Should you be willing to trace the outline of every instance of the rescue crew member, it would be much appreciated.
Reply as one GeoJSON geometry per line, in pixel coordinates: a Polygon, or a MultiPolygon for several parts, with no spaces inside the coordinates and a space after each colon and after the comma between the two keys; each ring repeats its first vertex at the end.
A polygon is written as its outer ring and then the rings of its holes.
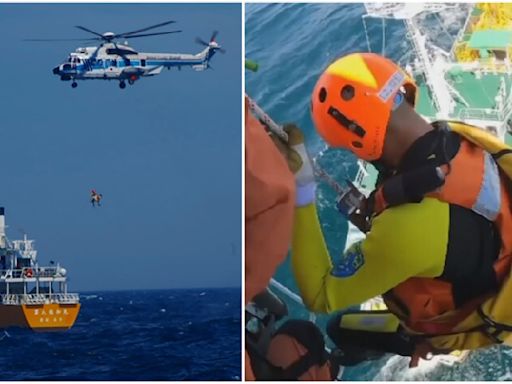
{"type": "Polygon", "coordinates": [[[101,206],[101,204],[102,194],[98,194],[94,189],[92,190],[91,191],[91,203],[93,207],[97,205],[100,206],[101,206]]]}
{"type": "Polygon", "coordinates": [[[382,294],[389,309],[400,321],[385,338],[373,338],[362,331],[354,341],[349,329],[344,335],[346,343],[352,342],[363,347],[413,356],[414,363],[429,352],[439,353],[460,349],[473,349],[505,341],[512,331],[511,286],[509,277],[512,249],[512,218],[509,192],[512,163],[510,148],[483,130],[460,123],[442,122],[430,124],[415,112],[416,85],[404,71],[388,59],[373,53],[354,53],[336,60],[321,75],[312,93],[311,112],[316,130],[331,147],[349,149],[359,158],[372,162],[379,171],[378,187],[362,207],[356,221],[367,234],[366,238],[350,247],[338,262],[332,263],[324,240],[315,205],[315,183],[313,169],[305,149],[303,137],[296,127],[288,127],[289,141],[287,150],[301,155],[302,163],[296,174],[297,194],[291,257],[292,267],[302,298],[311,311],[329,313],[355,305],[382,294]]]}
{"type": "MultiPolygon", "coordinates": [[[[247,99],[245,105],[245,236],[245,306],[265,291],[278,266],[285,260],[291,242],[295,196],[294,175],[289,171],[286,161],[276,147],[263,126],[255,117],[250,114],[247,99]]],[[[313,323],[302,320],[292,320],[284,323],[277,331],[271,328],[263,351],[251,342],[252,338],[246,336],[245,369],[245,380],[331,380],[331,373],[324,346],[323,335],[313,323]]]]}

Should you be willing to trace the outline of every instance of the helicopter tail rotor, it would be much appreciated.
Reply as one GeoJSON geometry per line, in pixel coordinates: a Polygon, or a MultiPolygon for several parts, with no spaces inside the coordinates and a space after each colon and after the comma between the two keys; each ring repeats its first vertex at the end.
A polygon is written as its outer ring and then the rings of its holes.
{"type": "Polygon", "coordinates": [[[207,42],[202,39],[198,37],[196,37],[195,42],[198,44],[209,48],[222,53],[226,53],[226,50],[219,45],[216,41],[216,38],[219,32],[220,31],[214,30],[209,40],[209,42],[207,42]]]}

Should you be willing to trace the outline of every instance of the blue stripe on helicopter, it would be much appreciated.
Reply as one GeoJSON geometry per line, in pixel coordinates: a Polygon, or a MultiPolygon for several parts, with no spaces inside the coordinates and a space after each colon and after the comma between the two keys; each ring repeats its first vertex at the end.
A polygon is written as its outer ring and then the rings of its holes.
{"type": "MultiPolygon", "coordinates": [[[[145,68],[143,67],[171,66],[194,65],[199,65],[203,64],[207,60],[181,61],[177,62],[169,61],[146,61],[146,65],[144,66],[141,65],[141,61],[132,60],[130,65],[127,65],[123,62],[117,62],[116,68],[138,67],[145,68]]],[[[97,62],[91,65],[90,61],[83,64],[77,65],[76,70],[79,71],[88,71],[98,69],[104,69],[112,67],[110,64],[108,65],[105,63],[101,65],[97,62]]]]}

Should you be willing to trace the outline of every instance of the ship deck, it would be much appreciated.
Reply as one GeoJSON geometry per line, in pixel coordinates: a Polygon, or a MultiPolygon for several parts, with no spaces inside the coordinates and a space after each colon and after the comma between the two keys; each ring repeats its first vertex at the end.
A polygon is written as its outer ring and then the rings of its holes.
{"type": "MultiPolygon", "coordinates": [[[[487,116],[491,118],[493,114],[488,111],[497,107],[495,98],[501,85],[502,79],[505,83],[506,89],[511,89],[512,85],[512,76],[502,73],[493,74],[495,73],[484,74],[478,79],[473,72],[467,71],[461,71],[454,74],[450,74],[446,75],[449,83],[464,99],[469,106],[464,105],[460,100],[455,100],[456,104],[453,117],[461,119],[469,117],[464,115],[468,110],[473,112],[475,118],[479,117],[484,118],[487,116]],[[482,112],[480,116],[477,116],[478,112],[482,112]]],[[[430,91],[422,79],[417,79],[418,83],[419,93],[417,109],[419,113],[430,118],[435,118],[436,112],[430,91]]]]}

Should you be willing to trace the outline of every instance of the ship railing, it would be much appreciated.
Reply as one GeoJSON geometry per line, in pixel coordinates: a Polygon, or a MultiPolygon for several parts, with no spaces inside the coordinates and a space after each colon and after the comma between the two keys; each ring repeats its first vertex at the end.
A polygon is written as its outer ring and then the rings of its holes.
{"type": "Polygon", "coordinates": [[[19,294],[3,294],[2,297],[2,303],[9,305],[32,304],[44,304],[46,301],[44,295],[32,294],[25,294],[27,295],[19,294]]]}
{"type": "Polygon", "coordinates": [[[54,277],[58,276],[58,269],[55,267],[39,267],[33,269],[35,273],[34,277],[35,276],[42,277],[54,277]]]}
{"type": "Polygon", "coordinates": [[[75,304],[79,302],[79,295],[74,293],[57,293],[53,294],[2,294],[2,303],[5,305],[16,305],[27,304],[32,305],[49,303],[64,304],[75,304]]]}
{"type": "Polygon", "coordinates": [[[459,111],[457,118],[460,120],[474,119],[483,120],[491,120],[502,121],[504,117],[503,111],[499,111],[495,109],[473,108],[464,108],[459,111]]]}
{"type": "Polygon", "coordinates": [[[57,293],[51,295],[51,298],[53,302],[63,304],[71,304],[78,303],[79,301],[79,295],[74,293],[57,293]]]}
{"type": "Polygon", "coordinates": [[[512,62],[506,60],[502,60],[494,58],[489,58],[487,59],[482,59],[464,62],[446,63],[446,66],[448,70],[456,68],[463,71],[469,71],[483,74],[506,73],[512,73],[512,62]]]}
{"type": "Polygon", "coordinates": [[[0,276],[6,278],[36,277],[57,277],[62,276],[58,272],[58,267],[25,267],[18,269],[4,269],[0,270],[0,276]]]}

